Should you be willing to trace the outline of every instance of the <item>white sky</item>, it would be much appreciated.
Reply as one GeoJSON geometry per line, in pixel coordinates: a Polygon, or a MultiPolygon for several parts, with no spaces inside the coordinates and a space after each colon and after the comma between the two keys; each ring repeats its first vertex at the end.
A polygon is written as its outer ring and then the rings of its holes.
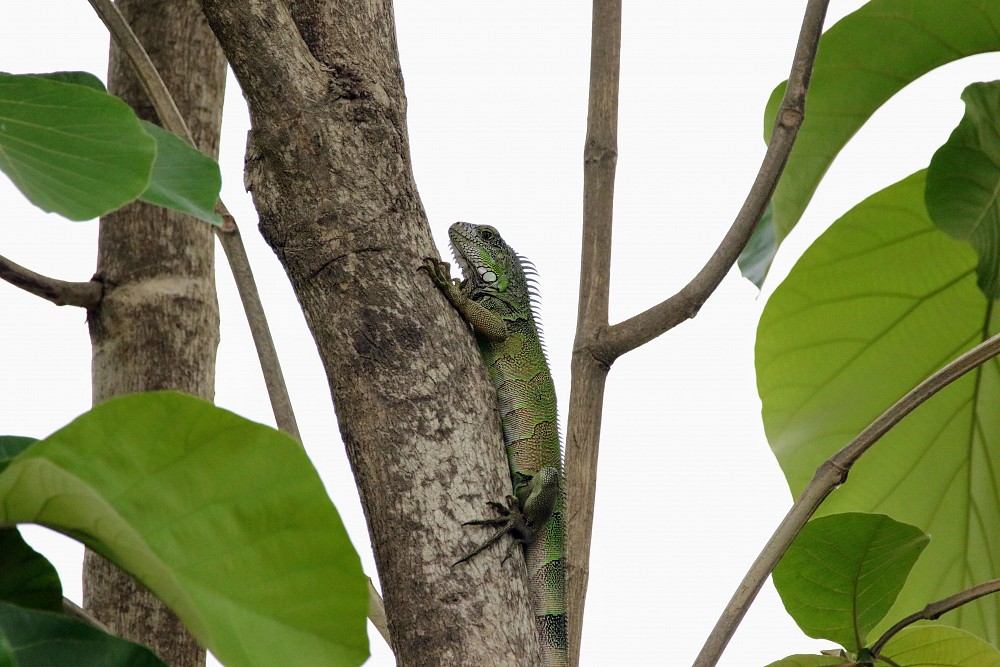
{"type": "MultiPolygon", "coordinates": [[[[763,299],[734,271],[695,319],[616,362],[608,381],[583,656],[583,665],[689,665],[739,580],[791,502],[788,490],[763,437],[753,371],[753,341],[763,299]]],[[[590,28],[589,3],[565,2],[399,0],[396,7],[399,44],[409,103],[409,129],[417,183],[443,257],[448,224],[456,220],[492,224],[539,268],[546,339],[562,405],[568,405],[570,353],[575,324],[590,28]]],[[[788,0],[753,3],[626,3],[611,312],[615,323],[671,295],[697,271],[730,225],[763,156],[762,111],[772,87],[787,75],[804,2],[788,0]]],[[[375,575],[364,519],[336,427],[329,393],[314,346],[280,265],[255,231],[256,219],[241,182],[247,120],[239,88],[231,77],[222,146],[223,196],[244,231],[306,445],[371,575],[375,575]]],[[[788,271],[795,258],[826,226],[860,199],[924,166],[963,114],[960,91],[969,82],[996,78],[1000,56],[978,56],[929,74],[881,110],[842,154],[773,267],[764,298],[788,271]]],[[[44,437],[90,407],[89,340],[83,311],[56,307],[0,282],[0,375],[3,379],[0,432],[44,437]]],[[[83,0],[38,0],[8,4],[0,28],[0,70],[19,73],[79,69],[106,76],[107,35],[83,0]]],[[[0,253],[37,271],[68,280],[88,280],[95,268],[97,222],[74,223],[33,210],[4,177],[0,180],[0,253]]],[[[217,404],[257,421],[272,423],[260,372],[230,275],[220,252],[218,277],[222,322],[217,404]]],[[[732,667],[767,664],[786,655],[829,646],[803,637],[768,584],[720,663],[732,667]]],[[[67,596],[79,601],[81,547],[32,527],[27,538],[58,565],[67,596]]],[[[833,0],[827,26],[864,3],[854,0],[833,0]]],[[[372,632],[373,667],[394,664],[378,635],[372,632]]]]}

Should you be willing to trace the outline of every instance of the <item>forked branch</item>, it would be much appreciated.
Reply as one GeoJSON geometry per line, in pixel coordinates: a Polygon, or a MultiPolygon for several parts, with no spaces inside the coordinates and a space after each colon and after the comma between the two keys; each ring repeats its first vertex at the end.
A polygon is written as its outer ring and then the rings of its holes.
{"type": "Polygon", "coordinates": [[[644,312],[611,327],[602,338],[595,354],[608,364],[622,354],[642,345],[686,320],[694,317],[734,265],[762,216],[774,192],[805,116],[805,101],[817,48],[828,6],[830,0],[811,0],[806,8],[784,98],[778,112],[773,132],[756,178],[733,224],[716,250],[698,274],[676,294],[644,312]]]}
{"type": "Polygon", "coordinates": [[[617,145],[617,116],[620,62],[621,0],[594,0],[588,126],[584,165],[583,247],[578,318],[572,365],[572,384],[566,445],[566,485],[568,516],[566,554],[568,567],[567,596],[571,664],[578,664],[584,603],[587,586],[605,380],[610,366],[618,356],[647,342],[685,320],[693,317],[733,266],[763,214],[783,170],[805,112],[805,98],[829,0],[810,0],[806,7],[786,91],[766,153],[756,179],[731,228],[704,267],[683,289],[657,306],[609,328],[608,305],[613,200],[617,145]]]}

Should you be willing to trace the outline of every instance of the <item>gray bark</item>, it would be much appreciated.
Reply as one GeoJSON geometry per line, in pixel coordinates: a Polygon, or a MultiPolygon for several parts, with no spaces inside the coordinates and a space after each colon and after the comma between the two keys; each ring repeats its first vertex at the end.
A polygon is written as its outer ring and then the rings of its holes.
{"type": "Polygon", "coordinates": [[[524,563],[520,556],[500,565],[504,543],[460,567],[451,564],[487,535],[482,529],[462,527],[460,523],[483,515],[486,501],[498,501],[511,490],[493,394],[470,332],[418,268],[422,258],[436,254],[411,172],[405,116],[405,101],[390,0],[339,0],[335,1],[203,0],[205,11],[243,88],[253,122],[247,149],[246,181],[259,211],[261,231],[286,269],[323,359],[341,430],[365,509],[384,594],[391,635],[400,665],[524,665],[537,663],[538,643],[529,608],[524,563]]]}
{"type": "MultiPolygon", "coordinates": [[[[218,310],[214,280],[214,237],[208,225],[180,214],[144,204],[133,204],[101,219],[97,278],[106,286],[101,304],[88,313],[93,350],[92,372],[94,404],[132,392],[173,389],[211,400],[214,394],[215,356],[219,338],[218,310]]],[[[118,0],[118,5],[151,56],[188,123],[199,148],[210,155],[217,156],[226,68],[226,60],[203,16],[198,0],[118,0]]],[[[136,580],[90,551],[85,558],[84,608],[120,635],[148,645],[172,667],[197,667],[205,664],[205,654],[174,614],[136,580]]],[[[155,114],[123,54],[112,46],[109,69],[109,90],[129,102],[142,118],[155,121],[155,114]]]]}

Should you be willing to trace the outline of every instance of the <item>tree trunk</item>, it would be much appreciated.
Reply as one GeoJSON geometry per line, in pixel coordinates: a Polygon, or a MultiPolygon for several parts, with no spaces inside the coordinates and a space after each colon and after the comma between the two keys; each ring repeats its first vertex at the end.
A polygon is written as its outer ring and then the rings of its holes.
{"type": "MultiPolygon", "coordinates": [[[[210,400],[214,397],[215,358],[219,337],[219,319],[214,280],[214,240],[209,225],[178,213],[143,204],[130,205],[101,219],[97,278],[106,286],[102,304],[88,314],[93,350],[92,371],[94,404],[128,393],[166,389],[180,390],[210,400]]],[[[207,24],[197,0],[118,0],[118,4],[163,77],[202,152],[217,157],[226,69],[224,56],[207,24]]],[[[84,564],[84,607],[119,635],[148,645],[171,667],[197,667],[205,664],[205,653],[187,632],[173,613],[136,580],[99,556],[88,551],[84,564]]],[[[157,119],[124,54],[112,45],[109,69],[109,91],[130,103],[141,117],[153,121],[157,119]]]]}
{"type": "Polygon", "coordinates": [[[529,607],[524,562],[520,556],[500,564],[505,542],[460,567],[451,564],[489,534],[460,524],[486,513],[486,501],[499,501],[511,490],[493,393],[471,334],[425,275],[417,271],[422,258],[436,254],[411,172],[405,116],[405,101],[390,0],[203,0],[204,9],[242,86],[251,114],[246,179],[259,213],[261,230],[288,273],[322,357],[344,440],[364,506],[383,588],[390,630],[399,665],[537,665],[538,643],[529,607]]]}

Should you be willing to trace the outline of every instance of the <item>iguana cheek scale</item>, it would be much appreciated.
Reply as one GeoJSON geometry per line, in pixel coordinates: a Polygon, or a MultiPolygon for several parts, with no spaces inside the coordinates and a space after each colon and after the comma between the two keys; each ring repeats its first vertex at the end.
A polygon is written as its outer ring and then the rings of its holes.
{"type": "Polygon", "coordinates": [[[567,663],[564,544],[564,502],[562,466],[554,387],[534,313],[534,268],[505,243],[495,228],[459,222],[449,228],[450,243],[465,280],[452,280],[449,264],[429,258],[422,267],[474,331],[492,383],[495,388],[514,492],[505,504],[489,503],[501,517],[467,522],[499,528],[490,539],[458,562],[469,560],[508,533],[515,539],[504,561],[519,542],[524,545],[534,611],[546,667],[561,667],[567,663]]]}

